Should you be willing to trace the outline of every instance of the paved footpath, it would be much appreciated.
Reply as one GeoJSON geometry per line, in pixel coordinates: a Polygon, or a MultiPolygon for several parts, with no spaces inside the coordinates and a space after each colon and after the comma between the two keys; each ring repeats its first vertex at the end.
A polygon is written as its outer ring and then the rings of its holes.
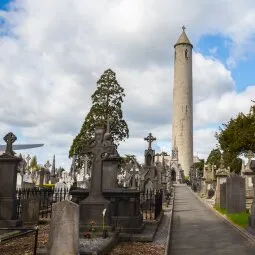
{"type": "Polygon", "coordinates": [[[255,255],[255,246],[253,245],[247,240],[236,230],[225,222],[224,219],[221,219],[202,203],[186,185],[177,185],[175,188],[175,197],[172,228],[169,255],[223,255],[227,254],[250,255],[255,255]]]}

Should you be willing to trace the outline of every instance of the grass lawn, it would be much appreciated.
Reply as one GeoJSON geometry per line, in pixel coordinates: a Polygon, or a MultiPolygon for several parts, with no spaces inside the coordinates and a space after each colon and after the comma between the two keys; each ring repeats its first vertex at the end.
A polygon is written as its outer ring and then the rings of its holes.
{"type": "Polygon", "coordinates": [[[248,218],[249,214],[247,212],[235,214],[230,214],[226,212],[226,209],[223,209],[216,207],[213,208],[215,209],[222,214],[227,216],[228,219],[239,226],[243,228],[247,228],[248,226],[248,218]]]}

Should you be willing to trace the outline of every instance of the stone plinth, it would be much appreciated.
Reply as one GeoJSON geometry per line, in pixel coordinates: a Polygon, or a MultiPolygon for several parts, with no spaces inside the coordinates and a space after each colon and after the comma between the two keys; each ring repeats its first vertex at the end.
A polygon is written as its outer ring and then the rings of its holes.
{"type": "MultiPolygon", "coordinates": [[[[122,232],[137,233],[141,232],[144,227],[143,218],[140,209],[140,192],[132,189],[128,189],[116,188],[118,189],[108,190],[103,192],[104,197],[109,203],[109,208],[110,208],[108,212],[109,222],[108,228],[119,228],[122,232]]],[[[85,199],[89,195],[89,191],[84,189],[70,190],[70,195],[72,195],[72,199],[75,203],[79,203],[85,199]]],[[[79,231],[83,231],[87,228],[86,223],[79,231]]],[[[101,219],[102,217],[102,211],[101,213],[101,219]]]]}
{"type": "Polygon", "coordinates": [[[4,153],[4,154],[0,156],[0,227],[13,227],[17,226],[22,223],[18,219],[17,210],[16,186],[17,178],[17,171],[18,165],[22,159],[18,157],[4,153]]]}
{"type": "Polygon", "coordinates": [[[107,209],[105,216],[105,226],[108,226],[107,227],[111,224],[110,211],[110,202],[107,200],[102,196],[97,196],[89,195],[88,197],[80,202],[80,232],[84,232],[87,231],[90,226],[90,221],[94,221],[96,226],[97,227],[101,227],[103,223],[103,220],[102,213],[105,208],[107,209]]]}
{"type": "Polygon", "coordinates": [[[59,202],[53,205],[52,212],[52,216],[50,225],[50,229],[48,245],[48,255],[79,255],[79,206],[73,202],[65,200],[66,201],[59,202]]]}
{"type": "Polygon", "coordinates": [[[228,173],[227,169],[221,168],[217,170],[216,175],[216,188],[215,197],[216,195],[215,202],[215,206],[220,207],[220,197],[221,197],[220,193],[221,191],[220,186],[224,183],[225,183],[228,176],[229,176],[229,171],[228,173]]]}
{"type": "Polygon", "coordinates": [[[120,157],[116,155],[117,156],[114,156],[104,159],[103,164],[103,170],[102,189],[104,190],[113,189],[117,187],[117,174],[118,168],[120,161],[120,157]]]}

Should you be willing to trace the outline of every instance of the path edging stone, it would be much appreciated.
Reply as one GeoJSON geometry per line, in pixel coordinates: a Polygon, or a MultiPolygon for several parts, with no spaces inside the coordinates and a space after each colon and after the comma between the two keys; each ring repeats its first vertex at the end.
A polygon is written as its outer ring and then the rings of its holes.
{"type": "Polygon", "coordinates": [[[247,231],[243,229],[236,224],[231,221],[224,215],[223,215],[211,206],[206,202],[196,193],[189,187],[187,186],[190,190],[202,203],[204,205],[217,215],[220,218],[224,220],[225,220],[226,223],[231,226],[237,231],[245,238],[249,241],[254,245],[255,245],[255,238],[247,231]]]}
{"type": "Polygon", "coordinates": [[[169,221],[169,225],[167,237],[167,242],[165,251],[164,255],[168,255],[170,251],[171,238],[172,228],[173,217],[174,205],[175,189],[175,187],[172,188],[174,188],[173,193],[173,197],[171,198],[170,209],[171,211],[169,221]]]}

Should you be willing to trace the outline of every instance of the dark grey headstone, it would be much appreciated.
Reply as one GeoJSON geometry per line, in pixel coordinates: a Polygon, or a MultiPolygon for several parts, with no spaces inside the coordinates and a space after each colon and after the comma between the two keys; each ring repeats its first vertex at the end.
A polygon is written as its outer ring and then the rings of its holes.
{"type": "Polygon", "coordinates": [[[226,209],[226,183],[224,183],[220,185],[220,208],[225,209],[226,209]]]}
{"type": "Polygon", "coordinates": [[[237,175],[233,175],[227,178],[226,187],[226,209],[228,213],[239,213],[244,212],[246,211],[245,194],[245,179],[237,175]]]}
{"type": "Polygon", "coordinates": [[[39,178],[39,186],[42,187],[44,183],[44,181],[45,169],[43,168],[40,169],[39,178]]]}
{"type": "Polygon", "coordinates": [[[21,220],[22,218],[22,224],[27,225],[37,225],[39,222],[40,203],[40,200],[38,199],[22,199],[21,201],[22,215],[21,220]]]}
{"type": "Polygon", "coordinates": [[[16,186],[17,178],[17,171],[18,165],[21,160],[20,158],[6,153],[0,156],[0,227],[13,227],[17,226],[20,222],[18,219],[17,210],[16,186]]]}
{"type": "Polygon", "coordinates": [[[251,207],[251,212],[249,218],[249,227],[251,227],[253,232],[255,233],[255,176],[252,177],[253,189],[253,201],[251,207]]]}

